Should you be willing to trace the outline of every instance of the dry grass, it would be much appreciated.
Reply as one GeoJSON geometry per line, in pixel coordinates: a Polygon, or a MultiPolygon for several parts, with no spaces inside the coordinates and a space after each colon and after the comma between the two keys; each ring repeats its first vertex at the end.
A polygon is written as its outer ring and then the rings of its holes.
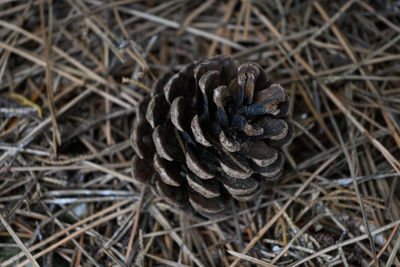
{"type": "Polygon", "coordinates": [[[98,0],[2,0],[0,8],[0,266],[23,266],[30,263],[34,266],[343,266],[400,266],[400,184],[398,180],[400,173],[400,3],[394,0],[372,1],[357,0],[335,1],[229,0],[225,1],[143,0],[102,1],[98,0]],[[133,154],[129,140],[135,105],[147,92],[154,78],[161,73],[178,70],[187,63],[215,54],[228,54],[240,62],[254,61],[263,66],[271,79],[283,85],[292,97],[292,113],[297,133],[292,145],[286,150],[287,166],[284,175],[255,202],[232,203],[233,215],[213,220],[187,216],[154,196],[146,186],[137,183],[130,175],[130,160],[133,154]]]}

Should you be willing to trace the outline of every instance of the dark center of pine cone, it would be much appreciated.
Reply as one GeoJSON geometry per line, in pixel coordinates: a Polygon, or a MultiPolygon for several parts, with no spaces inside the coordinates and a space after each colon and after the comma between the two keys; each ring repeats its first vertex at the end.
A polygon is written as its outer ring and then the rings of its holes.
{"type": "Polygon", "coordinates": [[[255,63],[247,63],[238,67],[228,56],[215,56],[202,61],[192,63],[176,74],[167,74],[158,78],[152,86],[151,95],[143,99],[138,105],[131,140],[136,153],[132,161],[132,174],[138,181],[150,183],[156,194],[180,208],[194,210],[208,216],[222,214],[228,210],[226,204],[230,197],[243,201],[252,200],[264,191],[266,181],[280,178],[285,161],[280,148],[289,144],[294,136],[292,124],[288,118],[289,108],[289,99],[284,89],[278,84],[271,83],[260,66],[255,63]]]}

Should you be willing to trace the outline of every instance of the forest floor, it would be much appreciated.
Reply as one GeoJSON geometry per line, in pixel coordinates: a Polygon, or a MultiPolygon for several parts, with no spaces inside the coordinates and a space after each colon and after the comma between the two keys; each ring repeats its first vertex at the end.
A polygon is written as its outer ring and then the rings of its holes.
{"type": "Polygon", "coordinates": [[[375,1],[353,0],[346,1],[310,0],[209,0],[205,1],[165,0],[127,0],[111,1],[89,0],[2,0],[0,7],[0,266],[165,266],[400,266],[400,61],[400,2],[392,0],[375,1]],[[297,132],[293,142],[284,152],[287,160],[283,177],[271,184],[255,202],[232,203],[232,215],[212,220],[185,214],[154,195],[148,187],[135,181],[130,174],[131,159],[134,153],[129,141],[137,103],[147,94],[155,77],[169,71],[177,71],[187,64],[216,54],[225,54],[240,62],[257,62],[272,80],[285,88],[291,100],[291,115],[297,132]]]}

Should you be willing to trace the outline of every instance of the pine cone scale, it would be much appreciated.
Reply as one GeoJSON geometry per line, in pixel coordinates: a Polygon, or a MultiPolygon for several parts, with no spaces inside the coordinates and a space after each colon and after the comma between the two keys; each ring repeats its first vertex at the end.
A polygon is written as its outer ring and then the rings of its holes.
{"type": "Polygon", "coordinates": [[[202,127],[198,115],[195,115],[192,120],[191,123],[191,129],[193,134],[196,141],[204,146],[208,147],[212,147],[211,140],[207,140],[210,139],[206,137],[203,130],[204,126],[202,127]]]}
{"type": "Polygon", "coordinates": [[[144,160],[139,157],[140,156],[134,155],[131,166],[132,174],[133,177],[139,181],[145,183],[151,180],[151,178],[153,174],[153,167],[151,163],[150,164],[148,160],[144,160]]]}
{"type": "Polygon", "coordinates": [[[189,149],[187,153],[186,154],[186,163],[188,168],[194,173],[198,176],[203,179],[210,179],[214,177],[214,173],[212,169],[207,166],[204,162],[199,160],[191,150],[189,149]]]}
{"type": "Polygon", "coordinates": [[[188,127],[186,126],[189,124],[188,120],[188,116],[185,112],[185,103],[184,98],[183,96],[179,96],[172,102],[170,110],[171,121],[176,128],[180,131],[183,132],[187,132],[188,127]]]}
{"type": "Polygon", "coordinates": [[[214,198],[220,196],[220,193],[218,184],[215,179],[211,179],[206,182],[202,179],[192,173],[188,173],[186,176],[187,182],[188,180],[188,185],[195,191],[207,198],[214,198]]]}
{"type": "Polygon", "coordinates": [[[189,201],[192,206],[195,210],[199,211],[204,214],[217,214],[223,212],[226,208],[223,201],[220,197],[212,198],[207,198],[200,194],[196,192],[192,191],[191,193],[190,191],[189,201]]]}
{"type": "Polygon", "coordinates": [[[135,121],[134,130],[131,136],[131,144],[134,149],[135,150],[137,155],[141,158],[146,158],[151,157],[154,152],[154,145],[152,141],[152,131],[151,126],[145,121],[147,120],[140,120],[136,122],[135,121]]]}
{"type": "Polygon", "coordinates": [[[161,180],[166,184],[167,184],[171,186],[180,186],[183,184],[183,180],[179,173],[179,166],[173,162],[166,161],[161,158],[156,154],[155,156],[154,154],[154,160],[153,162],[154,168],[159,175],[161,180]]]}
{"type": "Polygon", "coordinates": [[[233,178],[240,179],[246,179],[250,177],[253,173],[248,166],[246,169],[243,165],[243,163],[241,164],[238,162],[234,162],[236,161],[226,158],[220,161],[220,165],[224,173],[233,178]]]}
{"type": "Polygon", "coordinates": [[[219,135],[219,141],[222,147],[228,151],[231,152],[236,152],[240,150],[240,144],[239,144],[233,139],[226,135],[224,131],[221,128],[219,135]]]}

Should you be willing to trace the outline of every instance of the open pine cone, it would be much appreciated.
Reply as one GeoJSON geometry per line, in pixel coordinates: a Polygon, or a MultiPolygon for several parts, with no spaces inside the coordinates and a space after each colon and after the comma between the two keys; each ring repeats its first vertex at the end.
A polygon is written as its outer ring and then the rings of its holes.
{"type": "Polygon", "coordinates": [[[284,158],[280,149],[290,143],[294,134],[293,126],[288,117],[289,109],[289,100],[285,91],[280,85],[269,82],[261,67],[255,63],[247,63],[238,67],[228,56],[215,56],[199,62],[192,63],[176,74],[166,74],[157,79],[151,88],[151,96],[145,98],[138,104],[131,142],[136,153],[132,161],[132,174],[138,181],[150,183],[155,192],[177,207],[196,211],[207,216],[223,214],[228,210],[226,205],[230,197],[243,201],[250,201],[263,192],[266,181],[281,177],[284,163],[284,158]]]}

